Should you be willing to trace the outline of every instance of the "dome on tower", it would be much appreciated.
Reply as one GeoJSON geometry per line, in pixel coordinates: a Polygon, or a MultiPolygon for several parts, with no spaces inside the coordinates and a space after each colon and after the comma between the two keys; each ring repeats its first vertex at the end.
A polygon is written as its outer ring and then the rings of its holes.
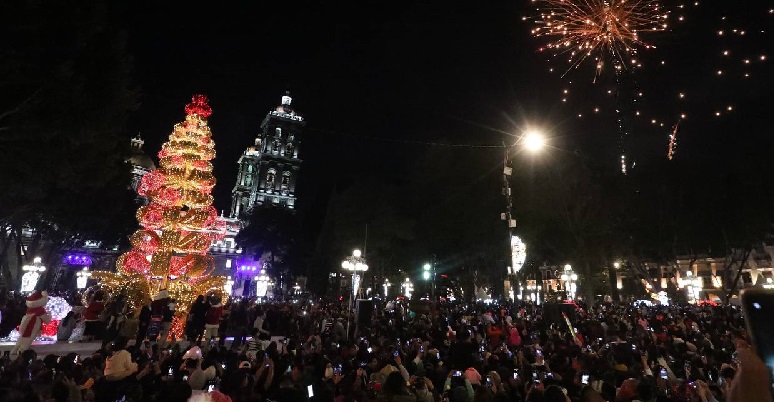
{"type": "Polygon", "coordinates": [[[132,165],[138,167],[142,168],[146,170],[152,170],[156,169],[156,165],[153,161],[142,149],[144,142],[139,135],[131,139],[131,152],[130,156],[127,161],[132,165]]]}
{"type": "Polygon", "coordinates": [[[292,98],[289,91],[286,91],[285,95],[282,96],[281,105],[277,106],[275,110],[280,113],[294,115],[295,113],[291,106],[292,98]]]}

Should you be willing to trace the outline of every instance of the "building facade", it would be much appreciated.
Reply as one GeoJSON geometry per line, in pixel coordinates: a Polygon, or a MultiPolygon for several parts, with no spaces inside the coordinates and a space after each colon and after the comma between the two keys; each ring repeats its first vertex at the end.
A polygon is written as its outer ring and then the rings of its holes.
{"type": "Polygon", "coordinates": [[[255,206],[274,205],[294,210],[296,206],[295,187],[301,164],[299,157],[300,139],[305,123],[304,119],[292,109],[292,99],[287,92],[281,99],[281,104],[267,114],[260,126],[260,131],[253,144],[244,151],[238,162],[239,168],[235,185],[232,191],[231,217],[245,218],[255,206]]]}
{"type": "MultiPolygon", "coordinates": [[[[143,150],[144,141],[139,134],[137,136],[131,139],[131,153],[129,158],[127,161],[131,166],[131,188],[136,193],[139,185],[144,175],[151,171],[156,169],[156,165],[153,161],[143,150]]],[[[137,197],[138,202],[144,205],[148,203],[147,198],[138,194],[137,197]]]]}

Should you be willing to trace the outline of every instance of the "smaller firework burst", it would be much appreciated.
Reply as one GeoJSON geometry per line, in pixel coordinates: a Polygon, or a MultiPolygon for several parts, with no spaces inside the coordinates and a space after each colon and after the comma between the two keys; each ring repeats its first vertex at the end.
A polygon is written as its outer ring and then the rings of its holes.
{"type": "Polygon", "coordinates": [[[677,145],[677,136],[679,129],[680,119],[673,127],[673,131],[669,136],[669,140],[667,156],[668,160],[672,160],[675,154],[677,145]]]}

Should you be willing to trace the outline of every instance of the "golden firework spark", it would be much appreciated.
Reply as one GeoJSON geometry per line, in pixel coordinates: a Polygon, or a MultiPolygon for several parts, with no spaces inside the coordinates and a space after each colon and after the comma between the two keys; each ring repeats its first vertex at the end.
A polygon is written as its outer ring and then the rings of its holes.
{"type": "Polygon", "coordinates": [[[673,130],[669,137],[668,149],[667,156],[668,160],[672,160],[675,154],[677,145],[677,136],[679,128],[680,122],[682,120],[678,120],[678,122],[674,125],[673,130]]]}
{"type": "Polygon", "coordinates": [[[555,57],[566,57],[570,65],[567,71],[579,66],[586,59],[593,58],[596,62],[597,73],[603,68],[604,62],[610,55],[617,70],[632,65],[638,66],[637,49],[655,47],[640,39],[640,33],[663,31],[667,28],[667,12],[661,8],[657,0],[532,0],[536,7],[539,15],[531,32],[533,36],[550,38],[550,42],[539,50],[552,53],[555,57]]]}

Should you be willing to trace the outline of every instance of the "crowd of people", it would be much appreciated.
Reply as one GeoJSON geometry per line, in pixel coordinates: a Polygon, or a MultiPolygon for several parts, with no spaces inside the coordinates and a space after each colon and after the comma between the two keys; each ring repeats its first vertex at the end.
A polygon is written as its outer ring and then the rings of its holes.
{"type": "Polygon", "coordinates": [[[258,303],[247,299],[225,301],[202,295],[188,308],[187,325],[180,339],[168,336],[176,302],[162,293],[130,318],[138,323],[128,337],[126,331],[101,331],[103,346],[90,355],[38,356],[33,346],[14,359],[7,355],[0,358],[0,401],[133,401],[236,401],[348,401],[433,402],[526,401],[533,402],[608,401],[763,402],[771,400],[770,372],[748,345],[742,312],[734,306],[638,306],[620,303],[576,305],[560,314],[555,305],[442,303],[413,309],[402,303],[377,304],[369,320],[355,321],[342,302],[258,303]]]}

